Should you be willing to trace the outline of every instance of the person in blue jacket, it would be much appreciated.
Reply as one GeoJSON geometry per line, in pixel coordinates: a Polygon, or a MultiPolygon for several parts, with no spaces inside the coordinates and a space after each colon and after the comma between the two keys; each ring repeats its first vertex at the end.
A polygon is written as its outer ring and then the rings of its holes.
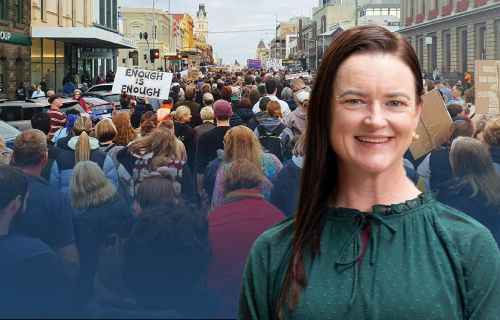
{"type": "Polygon", "coordinates": [[[103,171],[108,179],[118,188],[119,186],[117,172],[112,159],[101,150],[99,148],[99,143],[97,139],[89,136],[92,131],[92,120],[87,117],[80,117],[75,122],[73,131],[75,135],[68,141],[68,149],[58,155],[52,166],[50,177],[50,184],[62,191],[65,195],[69,196],[69,187],[74,166],[81,161],[91,161],[96,162],[103,171]]]}

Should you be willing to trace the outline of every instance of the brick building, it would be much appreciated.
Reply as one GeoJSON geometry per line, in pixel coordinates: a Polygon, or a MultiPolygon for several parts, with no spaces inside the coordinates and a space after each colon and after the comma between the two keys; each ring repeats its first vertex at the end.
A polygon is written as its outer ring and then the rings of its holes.
{"type": "Polygon", "coordinates": [[[474,60],[489,60],[493,59],[500,60],[500,0],[410,0],[402,1],[401,20],[402,29],[398,31],[408,37],[417,53],[423,69],[432,72],[436,65],[444,78],[457,79],[462,78],[466,70],[474,71],[474,60]]]}
{"type": "Polygon", "coordinates": [[[19,83],[30,82],[30,63],[31,49],[30,24],[31,26],[30,13],[31,7],[30,0],[0,0],[0,99],[12,99],[16,98],[16,89],[19,83]]]}

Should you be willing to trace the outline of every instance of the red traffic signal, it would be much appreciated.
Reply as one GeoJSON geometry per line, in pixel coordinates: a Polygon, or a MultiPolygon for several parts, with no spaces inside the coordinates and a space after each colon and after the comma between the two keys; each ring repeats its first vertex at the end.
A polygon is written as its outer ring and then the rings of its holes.
{"type": "Polygon", "coordinates": [[[159,49],[150,49],[150,61],[153,61],[160,58],[160,54],[159,49]]]}

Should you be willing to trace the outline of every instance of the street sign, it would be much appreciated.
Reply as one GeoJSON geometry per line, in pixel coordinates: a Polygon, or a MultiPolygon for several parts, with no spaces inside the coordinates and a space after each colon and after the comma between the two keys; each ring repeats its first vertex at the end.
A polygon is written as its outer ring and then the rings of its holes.
{"type": "Polygon", "coordinates": [[[158,99],[168,99],[170,88],[172,82],[173,74],[159,71],[154,71],[141,69],[118,67],[116,73],[112,89],[112,93],[120,93],[124,92],[130,95],[139,96],[145,96],[158,99]]]}

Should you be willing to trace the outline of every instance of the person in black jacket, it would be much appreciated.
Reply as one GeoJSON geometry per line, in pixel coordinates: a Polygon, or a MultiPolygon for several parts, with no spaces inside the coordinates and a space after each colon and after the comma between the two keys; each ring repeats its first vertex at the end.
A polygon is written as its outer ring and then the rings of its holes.
{"type": "Polygon", "coordinates": [[[194,168],[196,152],[196,137],[195,130],[189,125],[192,117],[189,107],[185,106],[179,106],[173,114],[174,122],[175,135],[179,140],[183,142],[186,149],[187,157],[187,164],[191,172],[195,172],[194,168]]]}
{"type": "Polygon", "coordinates": [[[38,239],[12,234],[9,230],[11,226],[24,212],[28,196],[28,179],[19,168],[1,165],[0,170],[0,294],[0,318],[45,318],[67,316],[68,305],[67,296],[64,287],[64,277],[55,253],[45,244],[38,239]]]}
{"type": "Polygon", "coordinates": [[[101,169],[96,163],[89,161],[82,161],[75,165],[71,180],[70,190],[73,209],[78,212],[74,218],[75,222],[76,242],[80,256],[80,270],[79,293],[80,302],[84,305],[90,300],[93,292],[93,279],[97,263],[99,251],[110,234],[117,234],[123,237],[127,237],[133,222],[133,217],[129,208],[112,183],[108,181],[101,169]]]}
{"type": "Polygon", "coordinates": [[[489,228],[499,245],[500,245],[500,176],[495,173],[492,159],[487,147],[479,141],[473,138],[467,137],[459,137],[453,141],[450,153],[450,162],[453,169],[454,178],[446,183],[446,188],[436,196],[438,200],[467,214],[474,218],[489,228]]]}

